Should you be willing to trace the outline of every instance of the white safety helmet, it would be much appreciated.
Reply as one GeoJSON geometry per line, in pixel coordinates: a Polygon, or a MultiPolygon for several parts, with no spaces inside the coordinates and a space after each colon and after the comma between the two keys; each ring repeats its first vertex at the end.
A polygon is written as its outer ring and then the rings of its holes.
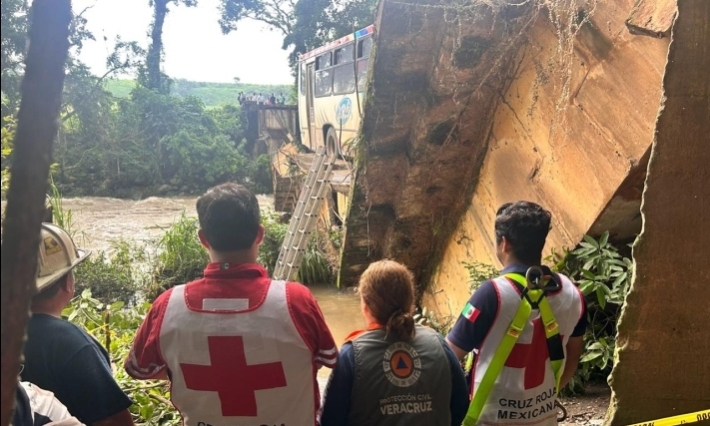
{"type": "Polygon", "coordinates": [[[41,234],[41,239],[39,247],[38,268],[36,283],[38,293],[43,291],[69,272],[87,258],[90,253],[86,251],[77,249],[72,239],[67,232],[55,225],[50,223],[42,223],[41,234]]]}

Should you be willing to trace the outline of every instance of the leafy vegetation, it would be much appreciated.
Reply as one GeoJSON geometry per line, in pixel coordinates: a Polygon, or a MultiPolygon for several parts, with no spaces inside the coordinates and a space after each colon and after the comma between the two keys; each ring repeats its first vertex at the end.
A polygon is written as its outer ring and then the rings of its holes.
{"type": "Polygon", "coordinates": [[[120,240],[113,243],[113,253],[109,254],[102,251],[94,253],[81,264],[75,271],[76,289],[77,293],[82,293],[87,290],[97,299],[104,303],[119,302],[132,307],[138,300],[138,292],[144,279],[135,268],[136,264],[146,261],[145,251],[140,248],[130,244],[124,240],[120,240]]]}
{"type": "Polygon", "coordinates": [[[136,425],[149,425],[176,426],[182,423],[179,413],[174,409],[169,399],[169,383],[165,381],[137,381],[128,376],[121,365],[128,355],[137,330],[150,307],[150,303],[143,303],[128,309],[124,302],[105,303],[92,296],[91,290],[85,288],[62,313],[64,317],[83,328],[105,346],[114,365],[114,375],[119,385],[135,403],[130,408],[136,425]]]}
{"type": "Polygon", "coordinates": [[[241,182],[255,191],[270,192],[271,184],[268,160],[252,159],[246,148],[240,108],[229,106],[208,110],[200,100],[194,97],[182,98],[164,94],[138,86],[131,93],[129,98],[115,101],[109,93],[101,90],[94,93],[95,100],[106,107],[98,109],[92,105],[78,104],[64,123],[54,151],[57,164],[56,183],[65,193],[75,195],[103,195],[124,197],[196,193],[216,184],[228,181],[241,182]]]}
{"type": "Polygon", "coordinates": [[[595,378],[606,378],[610,374],[613,363],[617,321],[632,279],[633,261],[620,253],[618,248],[610,243],[608,231],[597,240],[587,235],[578,248],[551,256],[550,260],[555,261],[554,270],[569,276],[577,284],[587,300],[589,325],[585,337],[585,352],[581,360],[580,368],[568,387],[571,392],[580,391],[584,383],[595,378]]]}
{"type": "Polygon", "coordinates": [[[265,229],[264,239],[260,247],[258,262],[266,268],[270,275],[272,275],[282,246],[288,230],[288,225],[280,222],[278,215],[272,212],[263,212],[261,219],[262,225],[265,229]]]}
{"type": "Polygon", "coordinates": [[[10,174],[9,169],[6,164],[9,160],[13,148],[12,144],[16,127],[16,120],[11,116],[7,116],[2,119],[2,130],[1,138],[2,160],[1,195],[4,197],[9,185],[10,174]]]}
{"type": "Polygon", "coordinates": [[[197,236],[199,226],[196,218],[188,217],[183,213],[170,228],[166,229],[162,237],[158,242],[157,246],[158,252],[157,263],[154,269],[153,283],[149,296],[151,300],[163,291],[173,286],[186,283],[202,277],[204,268],[209,260],[207,252],[201,244],[197,236]]]}
{"type": "Polygon", "coordinates": [[[481,284],[487,280],[500,274],[499,270],[491,265],[475,261],[473,262],[464,262],[463,264],[467,271],[469,276],[468,286],[471,292],[475,291],[481,284]]]}
{"type": "Polygon", "coordinates": [[[297,275],[297,280],[306,284],[326,284],[334,282],[335,278],[331,263],[327,256],[319,249],[318,244],[317,237],[313,235],[306,250],[297,275]]]}

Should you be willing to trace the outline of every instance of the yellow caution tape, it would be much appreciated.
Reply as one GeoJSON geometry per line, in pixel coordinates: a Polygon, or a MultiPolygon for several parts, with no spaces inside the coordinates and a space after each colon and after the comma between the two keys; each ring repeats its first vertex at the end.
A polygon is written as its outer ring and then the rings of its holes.
{"type": "Polygon", "coordinates": [[[673,426],[701,422],[710,422],[710,409],[688,414],[680,415],[672,417],[661,419],[629,425],[630,426],[673,426]]]}

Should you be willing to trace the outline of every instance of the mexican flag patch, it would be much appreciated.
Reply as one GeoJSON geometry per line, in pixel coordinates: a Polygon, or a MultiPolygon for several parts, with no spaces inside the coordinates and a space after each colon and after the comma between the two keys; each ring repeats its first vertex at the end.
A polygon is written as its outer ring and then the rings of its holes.
{"type": "Polygon", "coordinates": [[[474,322],[477,317],[480,313],[480,310],[476,309],[474,306],[469,303],[467,303],[462,312],[462,314],[465,318],[471,322],[474,322]]]}

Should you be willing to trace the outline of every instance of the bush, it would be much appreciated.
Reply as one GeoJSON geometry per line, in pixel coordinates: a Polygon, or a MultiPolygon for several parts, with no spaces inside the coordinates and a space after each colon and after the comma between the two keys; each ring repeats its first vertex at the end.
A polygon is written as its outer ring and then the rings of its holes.
{"type": "Polygon", "coordinates": [[[327,256],[318,248],[317,239],[316,235],[312,235],[297,274],[297,280],[304,284],[329,284],[334,282],[334,275],[331,263],[327,256]]]}
{"type": "Polygon", "coordinates": [[[119,386],[135,403],[130,407],[135,423],[141,426],[146,425],[177,426],[182,423],[179,413],[174,409],[169,399],[169,381],[137,381],[128,376],[122,367],[124,361],[128,355],[137,330],[150,307],[150,303],[144,303],[128,310],[121,301],[110,304],[104,303],[93,297],[90,290],[86,289],[77,297],[72,302],[62,313],[65,318],[84,329],[99,341],[107,350],[114,368],[114,376],[119,386]]]}
{"type": "Polygon", "coordinates": [[[204,269],[209,261],[209,257],[207,252],[200,242],[197,235],[199,225],[196,218],[189,217],[183,212],[173,224],[167,229],[157,245],[158,250],[157,261],[154,270],[154,282],[149,295],[151,299],[175,285],[184,284],[202,277],[204,269]]]}
{"type": "MultiPolygon", "coordinates": [[[[318,239],[315,232],[310,237],[308,245],[296,277],[296,280],[304,284],[319,284],[332,283],[334,280],[334,273],[333,268],[329,259],[318,246],[318,239]]],[[[259,250],[259,256],[258,260],[268,271],[271,276],[274,272],[277,261],[287,233],[289,225],[280,222],[280,216],[274,213],[262,214],[262,224],[265,229],[265,236],[259,250]]]]}
{"type": "Polygon", "coordinates": [[[584,337],[585,351],[580,363],[580,368],[568,387],[568,391],[575,392],[581,389],[583,383],[596,378],[607,378],[613,366],[616,330],[617,323],[625,298],[630,286],[633,268],[633,261],[619,253],[618,249],[609,242],[609,235],[607,231],[598,240],[586,235],[579,247],[572,251],[566,251],[561,254],[554,254],[548,259],[556,262],[554,269],[568,276],[578,284],[587,301],[589,326],[584,337]]]}
{"type": "Polygon", "coordinates": [[[132,245],[122,239],[113,243],[114,253],[109,256],[103,251],[96,253],[91,256],[75,269],[76,289],[80,293],[88,289],[96,299],[105,304],[119,301],[129,306],[134,304],[137,300],[137,292],[140,288],[139,283],[143,281],[138,275],[135,265],[146,260],[144,250],[132,245]]]}
{"type": "Polygon", "coordinates": [[[261,222],[265,229],[265,234],[264,239],[259,249],[259,255],[258,260],[268,271],[271,276],[273,274],[279,254],[288,230],[288,225],[284,224],[279,221],[279,215],[272,212],[264,212],[261,218],[261,222]]]}
{"type": "Polygon", "coordinates": [[[469,278],[468,284],[471,292],[475,291],[482,283],[489,279],[500,275],[500,271],[491,265],[475,261],[470,263],[466,262],[462,263],[468,272],[469,278]]]}
{"type": "MultiPolygon", "coordinates": [[[[17,123],[13,116],[8,116],[2,118],[1,141],[1,152],[2,164],[0,165],[1,169],[1,192],[3,199],[9,186],[10,174],[9,169],[10,157],[12,153],[14,137],[17,123]]],[[[5,104],[5,100],[3,97],[3,107],[5,104]]]]}
{"type": "Polygon", "coordinates": [[[259,156],[256,160],[249,162],[247,168],[247,174],[245,177],[247,184],[251,191],[257,194],[269,194],[273,192],[271,173],[271,161],[269,155],[265,154],[259,156]]]}

